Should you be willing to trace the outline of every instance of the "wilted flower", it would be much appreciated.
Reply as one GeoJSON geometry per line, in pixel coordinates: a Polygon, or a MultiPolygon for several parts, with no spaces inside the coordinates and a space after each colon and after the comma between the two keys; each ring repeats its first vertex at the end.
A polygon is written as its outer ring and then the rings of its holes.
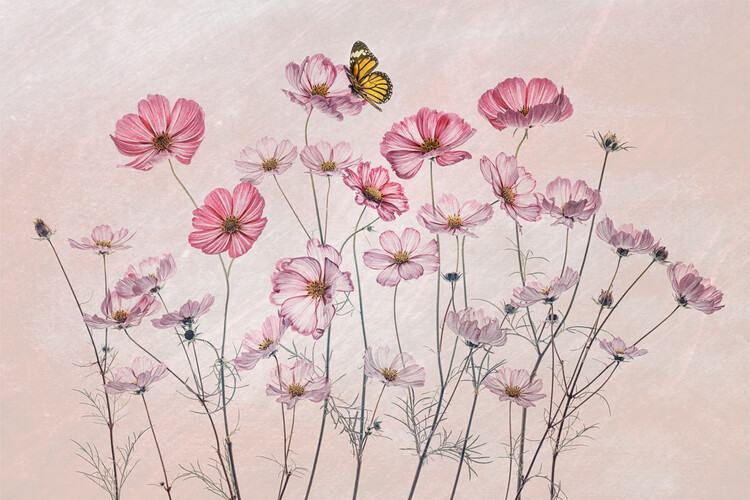
{"type": "Polygon", "coordinates": [[[573,228],[574,223],[586,221],[599,210],[602,202],[599,191],[589,188],[584,180],[578,180],[571,186],[571,180],[558,177],[546,186],[546,196],[541,197],[542,210],[552,216],[556,220],[552,225],[562,224],[569,228],[573,228]]]}
{"type": "Polygon", "coordinates": [[[162,329],[167,329],[181,325],[185,329],[193,330],[197,319],[209,311],[215,300],[213,295],[207,293],[200,302],[192,300],[188,300],[177,312],[169,313],[165,314],[160,318],[152,320],[152,324],[155,328],[162,329]]]}
{"type": "Polygon", "coordinates": [[[172,277],[176,271],[176,264],[171,254],[167,253],[161,257],[151,257],[140,262],[137,269],[131,265],[127,269],[125,276],[116,283],[115,288],[118,294],[124,298],[131,298],[150,293],[156,293],[160,291],[166,281],[172,277]]]}
{"type": "Polygon", "coordinates": [[[253,330],[245,334],[242,344],[244,349],[237,358],[234,359],[234,363],[238,370],[252,370],[261,359],[266,359],[276,352],[281,338],[287,327],[287,324],[281,316],[278,314],[267,317],[262,325],[261,330],[253,330]]]}
{"type": "Polygon", "coordinates": [[[315,377],[313,364],[303,359],[298,359],[291,369],[286,365],[272,368],[270,373],[271,381],[266,388],[267,396],[278,396],[276,401],[286,405],[288,409],[292,409],[299,400],[306,399],[315,402],[320,402],[329,396],[332,384],[324,377],[315,377]]]}
{"type": "Polygon", "coordinates": [[[541,283],[534,281],[527,282],[526,286],[514,288],[513,293],[514,299],[513,304],[517,307],[528,307],[539,302],[543,302],[548,305],[553,302],[565,291],[577,284],[579,280],[579,274],[569,267],[566,267],[563,274],[552,279],[549,285],[546,286],[541,283]]]}
{"type": "Polygon", "coordinates": [[[113,370],[113,379],[105,384],[105,391],[109,394],[120,394],[128,392],[138,395],[142,394],[148,389],[150,385],[164,378],[167,373],[167,367],[165,363],[154,365],[151,359],[144,357],[137,357],[133,362],[131,367],[121,367],[113,370]]]}
{"type": "Polygon", "coordinates": [[[711,284],[710,278],[702,278],[692,264],[686,264],[682,262],[676,262],[668,266],[667,272],[672,286],[675,293],[675,299],[682,307],[691,307],[706,314],[711,314],[723,308],[725,306],[720,304],[723,298],[723,293],[711,284]]]}
{"type": "Polygon", "coordinates": [[[418,248],[421,238],[419,232],[411,228],[405,228],[400,239],[393,231],[385,231],[380,235],[379,240],[382,249],[371,250],[364,253],[363,258],[364,264],[372,269],[381,270],[376,280],[381,286],[396,286],[402,279],[406,280],[417,279],[425,273],[429,274],[439,270],[438,246],[436,240],[429,240],[422,248],[418,248]]]}
{"type": "Polygon", "coordinates": [[[37,218],[34,222],[35,230],[40,240],[41,239],[48,239],[54,233],[41,218],[37,218]]]}
{"type": "Polygon", "coordinates": [[[599,339],[599,346],[611,355],[612,355],[614,360],[618,362],[622,362],[626,360],[630,360],[648,353],[647,349],[639,349],[635,346],[627,347],[624,341],[619,338],[615,338],[611,341],[607,341],[603,339],[599,339]]]}
{"type": "Polygon", "coordinates": [[[369,162],[362,162],[358,167],[356,172],[350,169],[345,170],[343,182],[355,192],[355,201],[358,205],[373,208],[378,212],[379,217],[385,221],[393,221],[396,217],[408,211],[409,207],[408,201],[400,184],[390,181],[388,170],[382,167],[371,168],[369,162]]]}
{"type": "Polygon", "coordinates": [[[358,165],[361,161],[361,157],[354,157],[350,144],[342,141],[334,146],[325,141],[320,141],[314,145],[307,146],[301,151],[300,156],[303,165],[307,168],[309,172],[319,176],[342,175],[346,169],[358,165]]]}
{"type": "Polygon", "coordinates": [[[461,204],[453,194],[444,194],[438,200],[434,207],[430,204],[423,205],[419,210],[417,216],[418,222],[432,233],[446,233],[456,236],[468,236],[476,238],[476,234],[469,230],[484,224],[492,218],[493,210],[491,204],[483,204],[471,199],[461,204]]]}
{"type": "Polygon", "coordinates": [[[407,353],[400,353],[393,351],[388,347],[380,347],[376,349],[369,346],[365,354],[364,367],[365,374],[369,377],[383,382],[388,387],[392,386],[405,387],[420,387],[424,386],[425,380],[425,372],[423,367],[417,365],[413,357],[407,353]]]}
{"type": "Polygon", "coordinates": [[[536,221],[540,219],[541,206],[539,204],[538,197],[533,192],[536,182],[524,168],[517,165],[517,160],[515,156],[506,156],[503,152],[497,156],[495,164],[485,155],[480,161],[480,169],[486,181],[491,184],[493,191],[500,203],[500,207],[521,227],[519,219],[530,221],[536,221]]]}
{"type": "Polygon", "coordinates": [[[609,152],[615,152],[621,150],[627,150],[633,148],[633,146],[628,146],[626,142],[622,142],[614,133],[608,132],[603,135],[599,132],[593,133],[590,137],[595,139],[603,150],[609,152]]]}
{"type": "Polygon", "coordinates": [[[531,383],[529,373],[524,369],[511,370],[505,367],[501,367],[496,371],[492,373],[485,379],[484,384],[491,392],[499,396],[500,401],[510,400],[525,408],[535,406],[533,402],[544,398],[546,395],[540,393],[543,385],[541,379],[536,379],[531,383]]]}
{"type": "Polygon", "coordinates": [[[90,250],[99,255],[107,255],[119,250],[130,249],[131,245],[124,245],[133,237],[133,233],[128,237],[128,229],[122,228],[115,233],[109,225],[101,225],[92,229],[91,238],[83,237],[79,243],[71,238],[67,238],[72,248],[86,250],[90,250]]]}
{"type": "Polygon", "coordinates": [[[102,329],[114,327],[119,329],[138,326],[143,318],[152,314],[158,311],[160,307],[159,303],[152,295],[143,295],[133,305],[132,301],[123,303],[122,297],[115,291],[109,291],[101,305],[101,311],[103,316],[84,314],[84,322],[90,327],[96,329],[102,329]]]}
{"type": "Polygon", "coordinates": [[[659,244],[654,239],[648,229],[641,231],[635,230],[633,224],[623,224],[619,228],[615,229],[613,222],[610,218],[607,217],[596,225],[596,233],[598,237],[613,247],[618,255],[622,257],[626,257],[632,253],[639,254],[645,254],[650,252],[659,244]]]}
{"type": "Polygon", "coordinates": [[[446,326],[465,340],[467,344],[473,347],[485,346],[486,345],[499,347],[506,344],[508,330],[501,328],[499,320],[495,318],[491,318],[485,315],[483,309],[476,309],[469,307],[455,312],[450,310],[446,317],[446,326]]]}
{"type": "Polygon", "coordinates": [[[236,160],[235,164],[239,172],[246,174],[239,181],[260,185],[265,177],[282,174],[291,167],[297,155],[297,149],[289,140],[285,139],[278,143],[272,138],[263,136],[256,144],[255,148],[247,145],[240,154],[240,160],[236,160]]]}

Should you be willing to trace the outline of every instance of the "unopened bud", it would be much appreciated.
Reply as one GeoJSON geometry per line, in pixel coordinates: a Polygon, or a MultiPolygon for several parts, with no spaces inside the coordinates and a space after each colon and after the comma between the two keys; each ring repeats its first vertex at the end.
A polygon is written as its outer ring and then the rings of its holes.
{"type": "Polygon", "coordinates": [[[611,290],[602,290],[599,297],[597,301],[598,304],[605,308],[610,308],[613,303],[613,296],[611,290]]]}
{"type": "Polygon", "coordinates": [[[665,262],[667,259],[669,255],[668,251],[665,246],[660,246],[654,250],[651,255],[658,262],[665,262]]]}
{"type": "Polygon", "coordinates": [[[41,218],[37,218],[34,222],[36,232],[39,237],[44,239],[48,239],[52,232],[50,228],[47,225],[41,218]]]}

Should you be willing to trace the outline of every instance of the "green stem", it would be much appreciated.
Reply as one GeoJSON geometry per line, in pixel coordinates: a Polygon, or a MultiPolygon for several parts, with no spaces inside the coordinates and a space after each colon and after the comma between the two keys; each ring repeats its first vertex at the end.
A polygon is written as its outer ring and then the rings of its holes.
{"type": "Polygon", "coordinates": [[[397,311],[396,307],[397,303],[397,298],[398,284],[396,284],[394,288],[393,303],[393,316],[394,326],[399,353],[402,354],[403,352],[402,347],[400,341],[399,332],[397,322],[397,311]]]}
{"type": "Polygon", "coordinates": [[[519,143],[516,149],[514,157],[515,156],[517,159],[519,151],[521,147],[521,146],[527,138],[528,136],[528,129],[529,128],[525,129],[524,135],[520,142],[519,143]]]}
{"type": "Polygon", "coordinates": [[[327,177],[327,185],[328,183],[326,196],[325,213],[325,221],[324,234],[323,241],[327,240],[328,221],[329,209],[329,201],[331,189],[331,177],[329,174],[327,177]]]}
{"type": "MultiPolygon", "coordinates": [[[[359,304],[359,309],[363,339],[364,349],[366,352],[368,347],[367,341],[363,305],[363,301],[361,289],[361,284],[356,249],[356,234],[365,211],[367,207],[364,207],[359,217],[355,226],[355,235],[352,241],[353,255],[357,285],[359,304]]],[[[359,448],[360,454],[364,442],[365,436],[364,434],[365,430],[364,426],[365,414],[366,389],[367,377],[363,368],[362,382],[361,403],[360,417],[359,448]]]]}
{"type": "Polygon", "coordinates": [[[145,398],[145,394],[141,393],[142,398],[147,417],[149,424],[149,428],[151,429],[162,468],[164,477],[164,482],[163,487],[167,494],[169,499],[171,500],[171,487],[169,484],[168,478],[165,466],[162,455],[156,435],[155,431],[150,415],[149,410],[145,398]]]}
{"type": "Polygon", "coordinates": [[[299,224],[305,233],[308,240],[312,237],[309,234],[297,213],[293,207],[290,201],[283,190],[278,180],[276,175],[274,173],[273,177],[283,197],[284,198],[299,224]]]}
{"type": "Polygon", "coordinates": [[[466,236],[463,236],[461,248],[462,273],[464,298],[465,308],[468,308],[467,281],[466,275],[465,252],[465,246],[466,236]]]}
{"type": "Polygon", "coordinates": [[[172,164],[171,159],[168,159],[171,171],[174,177],[187,195],[192,203],[196,209],[199,207],[185,186],[179,178],[176,173],[172,164]]]}
{"type": "MultiPolygon", "coordinates": [[[[305,500],[308,500],[316,470],[320,452],[325,429],[325,425],[328,412],[328,407],[329,401],[327,397],[324,402],[323,414],[319,434],[315,455],[305,496],[305,500]]],[[[329,380],[330,350],[331,325],[329,325],[327,333],[325,365],[325,376],[327,381],[329,380]]]]}

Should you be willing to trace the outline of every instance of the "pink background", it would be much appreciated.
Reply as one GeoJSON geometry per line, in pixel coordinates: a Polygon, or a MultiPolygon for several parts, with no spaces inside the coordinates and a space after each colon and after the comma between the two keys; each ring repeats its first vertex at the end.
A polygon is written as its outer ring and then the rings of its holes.
{"type": "MultiPolygon", "coordinates": [[[[143,257],[172,251],[179,271],[163,293],[171,308],[211,290],[222,302],[223,280],[218,262],[187,245],[192,208],[163,163],[148,173],[113,168],[121,159],[108,136],[117,121],[150,92],[197,100],[206,112],[206,137],[191,165],[178,171],[197,200],[217,186],[232,188],[240,178],[233,165],[243,147],[266,135],[303,145],[304,112],[282,95],[285,65],[320,51],[343,63],[354,40],[366,41],[394,82],[394,95],[381,114],[369,109],[340,123],[315,113],[310,124],[310,140],[348,141],[367,159],[382,165],[378,144],[392,123],[426,106],[459,113],[479,130],[466,146],[475,159],[436,171],[436,190],[489,202],[493,196],[478,170],[479,157],[513,151],[519,137],[495,131],[476,112],[477,97],[507,77],[547,77],[564,86],[576,110],[569,121],[534,130],[518,156],[542,188],[559,175],[596,184],[603,154],[587,134],[611,129],[638,148],[612,155],[604,182],[602,214],[652,231],[669,249],[671,259],[692,262],[724,292],[726,308],[713,316],[682,310],[644,344],[650,354],[622,368],[606,389],[611,415],[602,401],[589,403],[581,415],[586,423],[599,423],[586,447],[562,456],[559,477],[571,499],[746,499],[750,490],[747,296],[748,246],[748,2],[449,2],[440,6],[425,2],[322,2],[300,5],[265,2],[180,2],[180,7],[142,2],[2,2],[2,75],[2,408],[0,497],[10,500],[103,498],[101,492],[75,471],[84,467],[71,440],[92,441],[106,454],[106,429],[90,426],[75,388],[96,386],[96,377],[74,365],[89,362],[91,345],[48,245],[31,239],[33,218],[40,216],[59,232],[54,239],[87,311],[97,311],[103,289],[99,257],[69,248],[65,238],[87,236],[93,226],[104,223],[136,231],[132,249],[109,258],[111,281],[143,257]]],[[[235,344],[274,309],[268,302],[269,276],[277,257],[301,255],[305,240],[275,187],[267,181],[260,188],[267,201],[268,226],[252,252],[234,263],[228,339],[235,344]]],[[[271,499],[278,485],[278,468],[260,455],[281,455],[279,408],[264,392],[268,363],[248,374],[231,410],[240,412],[240,428],[235,439],[243,497],[271,499]]],[[[199,405],[176,395],[177,385],[168,378],[147,394],[171,477],[181,464],[211,456],[205,417],[192,413],[199,405]]],[[[470,297],[502,301],[517,284],[514,255],[506,250],[513,225],[500,213],[466,246],[470,297]]],[[[402,450],[410,439],[393,419],[383,418],[387,437],[369,442],[359,499],[405,498],[417,460],[402,450]]],[[[506,485],[507,406],[483,391],[474,425],[494,463],[478,467],[479,477],[469,482],[464,474],[458,498],[491,498],[506,485]]],[[[652,269],[609,324],[610,331],[632,341],[661,320],[674,304],[664,267],[652,269]]],[[[435,379],[431,323],[434,279],[431,275],[401,288],[398,316],[405,346],[435,379]]],[[[312,497],[334,500],[350,496],[355,463],[345,437],[329,426],[312,497]]],[[[334,322],[332,374],[346,376],[335,391],[352,399],[360,379],[361,338],[356,315],[334,322]]],[[[616,260],[604,244],[595,240],[572,324],[590,322],[596,306],[587,299],[605,287],[616,260]]],[[[372,345],[393,344],[389,291],[374,284],[375,271],[363,269],[365,311],[372,345]]],[[[125,487],[123,498],[164,498],[153,484],[162,480],[152,442],[147,434],[137,449],[140,462],[125,487]]],[[[565,231],[541,221],[524,232],[522,244],[551,260],[538,270],[552,272],[560,265],[565,231]]],[[[300,404],[293,448],[299,466],[311,465],[320,418],[317,404],[300,404]]],[[[359,212],[347,187],[333,184],[330,241],[339,242],[351,232],[359,212]]],[[[440,458],[425,467],[417,498],[447,498],[457,464],[440,458]]],[[[425,170],[404,185],[413,210],[392,224],[377,223],[377,231],[415,225],[415,209],[428,199],[428,178],[425,170]]],[[[133,334],[182,371],[182,358],[171,336],[145,325],[133,334]]],[[[280,179],[312,229],[309,183],[299,165],[280,179]]],[[[470,390],[464,385],[447,422],[458,433],[468,418],[470,390]]],[[[119,436],[147,425],[140,404],[134,400],[116,430],[119,436]]],[[[512,341],[501,352],[512,368],[532,365],[527,346],[512,341]]],[[[208,499],[199,482],[178,482],[173,490],[175,499],[208,499]]],[[[619,290],[642,270],[648,259],[634,256],[624,262],[619,290]]],[[[570,261],[578,267],[587,227],[573,230],[570,261]]],[[[220,338],[221,307],[217,305],[203,323],[210,338],[220,338]]],[[[301,498],[307,479],[292,478],[286,498],[301,498]]],[[[138,353],[115,334],[122,363],[138,353]]],[[[536,480],[526,498],[544,498],[544,483],[536,480]]],[[[359,239],[360,252],[378,243],[375,234],[359,239]]],[[[540,410],[531,413],[532,437],[539,435],[540,410]]],[[[387,391],[383,401],[389,414],[398,391],[387,391]]],[[[342,268],[354,270],[349,252],[342,268]]]]}

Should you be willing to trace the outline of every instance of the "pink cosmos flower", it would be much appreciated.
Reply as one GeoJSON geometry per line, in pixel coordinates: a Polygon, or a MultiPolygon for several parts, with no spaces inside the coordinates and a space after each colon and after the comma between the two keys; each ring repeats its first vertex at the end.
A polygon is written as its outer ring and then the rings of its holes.
{"type": "Polygon", "coordinates": [[[502,367],[485,378],[484,384],[491,392],[499,396],[500,401],[510,400],[525,408],[535,406],[533,402],[545,398],[546,394],[540,394],[543,385],[541,379],[537,379],[531,382],[529,374],[525,369],[511,370],[505,367],[502,367]]]}
{"type": "Polygon", "coordinates": [[[167,329],[175,327],[179,325],[187,329],[192,329],[197,319],[209,311],[215,300],[213,295],[207,293],[204,297],[201,302],[189,300],[176,312],[169,312],[160,318],[152,320],[152,324],[155,328],[162,329],[167,329]]]}
{"type": "Polygon", "coordinates": [[[115,291],[108,291],[107,295],[101,305],[101,311],[103,316],[84,314],[84,321],[90,327],[96,329],[102,329],[114,327],[119,329],[138,326],[143,318],[152,314],[158,311],[160,307],[159,302],[151,295],[143,295],[134,303],[131,301],[123,303],[122,297],[115,291]]]}
{"type": "Polygon", "coordinates": [[[281,338],[287,328],[287,324],[279,314],[268,316],[264,321],[260,330],[253,330],[245,334],[242,344],[244,349],[237,358],[234,359],[234,363],[238,370],[252,370],[261,359],[266,359],[276,352],[281,338]]]}
{"type": "Polygon", "coordinates": [[[501,208],[514,220],[521,230],[520,219],[533,222],[539,220],[541,209],[537,197],[533,192],[537,182],[525,170],[525,168],[517,165],[517,160],[515,156],[506,156],[503,152],[497,156],[495,164],[485,155],[480,161],[480,168],[485,180],[492,185],[493,191],[500,203],[501,208]]]}
{"type": "Polygon", "coordinates": [[[130,367],[121,367],[113,370],[113,379],[105,384],[105,392],[112,395],[130,392],[137,395],[144,393],[152,384],[164,378],[167,373],[167,367],[165,363],[155,365],[150,358],[137,356],[130,367]]]}
{"type": "Polygon", "coordinates": [[[401,185],[395,182],[390,182],[388,171],[384,167],[371,168],[369,162],[361,162],[358,167],[356,173],[350,169],[344,171],[344,183],[356,192],[355,201],[358,205],[370,207],[377,210],[379,217],[385,221],[393,221],[397,215],[405,213],[409,208],[408,202],[401,185]]]}
{"type": "Polygon", "coordinates": [[[475,309],[470,307],[455,312],[449,310],[446,320],[446,326],[459,336],[463,337],[467,344],[474,347],[484,346],[486,345],[499,347],[505,345],[507,338],[507,334],[509,330],[501,328],[499,320],[495,318],[491,318],[485,315],[483,309],[475,309]]]}
{"type": "Polygon", "coordinates": [[[349,88],[343,65],[333,65],[331,60],[322,54],[305,57],[301,65],[291,62],[286,67],[286,78],[294,90],[281,90],[292,102],[303,106],[309,116],[314,108],[341,121],[344,114],[355,115],[359,113],[366,102],[362,99],[354,96],[349,88]]]}
{"type": "Polygon", "coordinates": [[[473,136],[476,131],[457,114],[441,112],[424,107],[415,115],[393,124],[392,129],[385,134],[380,146],[381,155],[389,162],[399,178],[409,179],[415,176],[426,159],[434,159],[439,166],[448,166],[473,157],[467,151],[455,150],[473,136]]]}
{"type": "Polygon", "coordinates": [[[528,307],[539,302],[543,302],[548,305],[553,302],[565,291],[577,284],[579,280],[579,274],[567,266],[563,274],[552,279],[549,285],[546,286],[541,283],[534,281],[528,282],[525,286],[515,288],[513,292],[514,299],[511,303],[516,307],[528,307]]]}
{"type": "Polygon", "coordinates": [[[599,210],[602,202],[599,191],[589,188],[584,180],[579,180],[571,186],[571,180],[558,177],[546,186],[546,197],[540,197],[542,209],[545,213],[549,213],[556,221],[552,225],[562,224],[569,228],[573,228],[574,223],[586,221],[599,210]]]}
{"type": "Polygon", "coordinates": [[[453,194],[444,194],[438,200],[434,208],[429,204],[423,205],[419,210],[417,216],[418,222],[432,233],[446,233],[456,236],[462,235],[477,238],[476,234],[468,230],[484,224],[491,219],[494,210],[490,204],[483,204],[471,199],[461,204],[453,194]]]}
{"type": "Polygon", "coordinates": [[[627,360],[631,360],[637,357],[644,355],[649,352],[645,349],[639,349],[635,346],[627,347],[624,341],[619,338],[614,338],[611,342],[603,339],[599,339],[599,346],[612,356],[615,361],[620,362],[627,360]]]}
{"type": "Polygon", "coordinates": [[[648,229],[641,231],[635,230],[633,224],[623,224],[619,228],[615,229],[613,222],[610,218],[607,217],[596,225],[596,233],[598,237],[613,247],[618,255],[622,257],[626,257],[632,253],[639,254],[648,254],[658,246],[658,242],[655,241],[648,229]]]}
{"type": "Polygon", "coordinates": [[[97,254],[103,255],[107,255],[119,250],[131,249],[131,245],[125,245],[133,236],[133,234],[127,237],[129,230],[124,228],[120,229],[115,233],[109,225],[100,225],[93,229],[91,235],[91,239],[84,237],[78,242],[68,237],[69,244],[75,249],[90,250],[97,254]]]}
{"type": "Polygon", "coordinates": [[[278,370],[275,366],[270,372],[271,382],[267,385],[266,392],[268,396],[278,396],[276,401],[286,405],[288,409],[292,409],[299,400],[306,399],[315,402],[320,402],[329,396],[332,384],[324,377],[315,377],[313,364],[303,359],[298,359],[291,369],[286,365],[280,365],[278,370]]]}
{"type": "Polygon", "coordinates": [[[706,314],[711,314],[723,308],[725,306],[720,304],[723,298],[723,293],[711,284],[710,278],[702,278],[692,264],[686,264],[682,262],[676,262],[669,265],[667,272],[672,286],[676,294],[675,298],[679,305],[686,307],[691,307],[706,314]]]}
{"type": "Polygon", "coordinates": [[[303,335],[312,335],[314,339],[320,338],[333,319],[336,309],[334,301],[337,292],[353,292],[353,287],[350,272],[342,272],[339,268],[342,258],[338,251],[330,245],[321,245],[317,239],[310,239],[307,244],[307,257],[278,260],[276,267],[277,271],[270,277],[274,288],[269,298],[272,303],[281,307],[279,313],[288,322],[292,329],[303,335]]]}
{"type": "Polygon", "coordinates": [[[359,164],[361,160],[361,156],[355,158],[349,143],[341,142],[333,146],[329,143],[325,141],[320,141],[314,145],[307,146],[301,151],[300,156],[303,165],[307,168],[309,172],[319,176],[342,175],[346,169],[359,164]]]}
{"type": "Polygon", "coordinates": [[[369,346],[365,354],[364,369],[366,376],[380,381],[384,383],[386,387],[394,386],[403,387],[420,387],[424,386],[425,380],[425,372],[423,367],[417,365],[413,357],[407,353],[400,353],[393,351],[388,347],[381,347],[374,349],[369,346]]]}
{"type": "Polygon", "coordinates": [[[207,254],[218,254],[228,250],[229,257],[237,258],[249,251],[264,229],[267,219],[262,216],[265,202],[256,187],[248,183],[241,183],[234,188],[233,193],[223,188],[214,189],[206,197],[203,206],[193,211],[193,218],[192,223],[196,231],[190,234],[188,240],[192,246],[207,254]]]}
{"type": "Polygon", "coordinates": [[[496,87],[485,92],[478,101],[478,110],[498,131],[508,127],[517,128],[530,128],[537,125],[545,125],[565,120],[573,114],[573,107],[561,87],[559,94],[555,84],[548,79],[540,78],[534,78],[527,84],[522,78],[509,78],[500,83],[496,87]]]}
{"type": "Polygon", "coordinates": [[[248,146],[243,149],[240,155],[240,160],[235,161],[238,172],[246,174],[239,180],[259,186],[265,177],[282,174],[291,167],[297,155],[297,149],[289,140],[285,139],[278,143],[272,138],[263,136],[256,144],[255,148],[248,146]]]}
{"type": "Polygon", "coordinates": [[[381,270],[376,280],[381,286],[396,286],[402,279],[407,280],[419,278],[425,273],[430,274],[439,269],[438,247],[436,240],[429,240],[422,249],[418,249],[421,237],[417,230],[410,228],[405,228],[400,239],[393,231],[384,231],[379,238],[380,244],[383,250],[377,249],[364,252],[363,259],[366,266],[372,269],[381,270]]]}
{"type": "Polygon", "coordinates": [[[168,99],[161,95],[149,95],[138,103],[138,114],[128,114],[116,122],[115,136],[110,135],[120,153],[126,156],[136,157],[132,162],[118,167],[125,167],[145,171],[150,170],[155,164],[168,158],[175,157],[177,161],[186,165],[190,164],[193,156],[201,143],[205,129],[204,113],[201,107],[194,101],[181,98],[177,100],[171,111],[168,99]]]}
{"type": "Polygon", "coordinates": [[[174,275],[176,271],[176,264],[171,254],[167,253],[161,257],[151,257],[140,262],[137,269],[132,265],[129,266],[124,277],[116,283],[115,289],[120,296],[124,298],[131,298],[150,293],[154,294],[160,291],[164,285],[164,283],[174,275]]]}

